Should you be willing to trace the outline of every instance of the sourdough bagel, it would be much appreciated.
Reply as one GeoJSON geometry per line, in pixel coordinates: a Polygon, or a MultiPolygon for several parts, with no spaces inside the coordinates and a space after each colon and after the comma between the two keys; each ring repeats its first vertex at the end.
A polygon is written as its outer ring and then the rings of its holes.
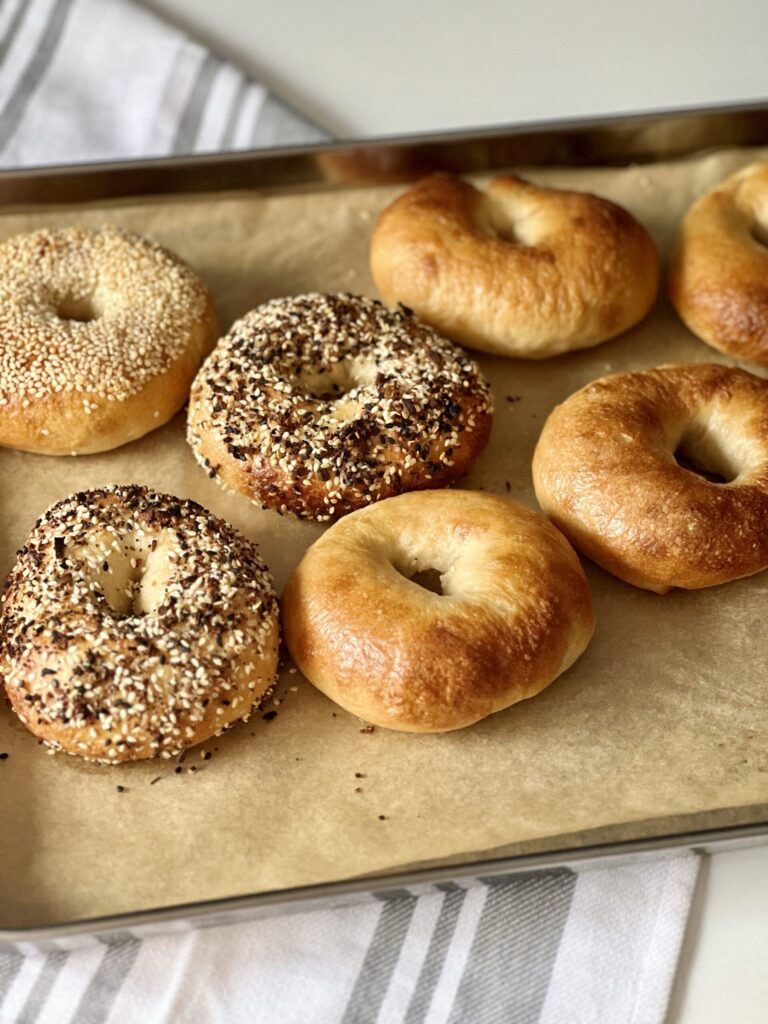
{"type": "Polygon", "coordinates": [[[9,578],[0,616],[0,673],[12,706],[27,728],[51,747],[92,760],[113,763],[157,756],[170,757],[206,739],[247,715],[276,680],[278,633],[277,604],[271,580],[254,544],[198,505],[135,486],[116,486],[74,495],[54,505],[38,521],[9,578]]]}
{"type": "Polygon", "coordinates": [[[458,729],[540,692],[577,659],[590,640],[594,626],[590,592],[577,557],[561,534],[534,511],[486,493],[444,490],[403,495],[356,512],[331,527],[308,551],[287,584],[282,601],[284,631],[288,647],[298,667],[313,684],[348,711],[372,723],[396,730],[430,732],[458,729]],[[412,582],[413,575],[428,569],[440,572],[442,596],[412,582]]]}
{"type": "Polygon", "coordinates": [[[587,385],[555,409],[546,421],[533,458],[533,482],[541,507],[576,547],[608,571],[633,585],[662,593],[674,587],[696,589],[723,583],[764,570],[768,561],[768,382],[739,369],[705,363],[673,366],[606,377],[587,385]]]}
{"type": "Polygon", "coordinates": [[[133,440],[168,421],[184,404],[196,370],[217,336],[217,320],[210,295],[194,272],[169,251],[135,234],[110,226],[94,232],[69,227],[16,236],[0,244],[0,444],[42,454],[65,455],[104,451],[133,440]]]}
{"type": "Polygon", "coordinates": [[[685,215],[671,260],[669,276],[669,292],[672,303],[688,328],[708,345],[741,359],[768,366],[768,160],[743,168],[698,200],[685,215]]]}
{"type": "Polygon", "coordinates": [[[403,303],[444,335],[480,351],[537,359],[598,344],[630,328],[648,312],[657,292],[658,262],[655,248],[645,229],[625,210],[608,201],[586,193],[543,188],[513,176],[497,177],[484,192],[461,180],[442,174],[423,179],[382,212],[371,240],[370,263],[376,287],[387,304],[403,303]]]}

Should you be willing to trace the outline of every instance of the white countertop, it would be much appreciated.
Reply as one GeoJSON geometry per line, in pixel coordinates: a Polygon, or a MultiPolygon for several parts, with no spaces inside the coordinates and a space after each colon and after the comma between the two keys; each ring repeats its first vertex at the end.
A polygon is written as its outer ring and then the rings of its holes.
{"type": "Polygon", "coordinates": [[[385,5],[339,0],[215,0],[147,0],[147,6],[167,15],[244,68],[337,137],[346,137],[503,124],[519,121],[757,99],[768,95],[765,44],[768,33],[768,5],[762,0],[649,0],[631,5],[610,0],[542,0],[538,3],[497,0],[450,4],[437,0],[390,0],[385,5]]]}
{"type": "MultiPolygon", "coordinates": [[[[495,0],[449,5],[436,0],[390,0],[386,5],[325,0],[260,0],[148,0],[147,6],[161,12],[240,65],[335,136],[348,137],[482,126],[532,120],[765,99],[768,94],[765,42],[768,37],[768,4],[763,0],[653,0],[631,5],[605,0],[545,0],[536,4],[495,0]]],[[[768,846],[718,853],[704,861],[669,1014],[670,1024],[762,1024],[768,1017],[768,846]]]]}
{"type": "Polygon", "coordinates": [[[762,1024],[768,1019],[768,971],[765,966],[768,949],[768,846],[762,845],[720,853],[704,858],[693,903],[668,1017],[668,1024],[762,1024]]]}

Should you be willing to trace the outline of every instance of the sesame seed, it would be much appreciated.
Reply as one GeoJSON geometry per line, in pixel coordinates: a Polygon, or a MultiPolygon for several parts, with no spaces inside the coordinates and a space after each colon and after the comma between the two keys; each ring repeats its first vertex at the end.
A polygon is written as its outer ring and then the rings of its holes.
{"type": "Polygon", "coordinates": [[[101,410],[100,400],[117,403],[141,391],[150,380],[162,374],[184,353],[190,334],[207,315],[209,296],[195,273],[162,247],[127,231],[109,226],[96,231],[70,227],[15,236],[0,245],[0,258],[5,268],[0,283],[0,404],[12,406],[19,401],[23,409],[39,408],[42,416],[51,415],[51,395],[77,395],[87,417],[101,410]],[[152,346],[144,344],[147,337],[152,337],[152,346]]]}

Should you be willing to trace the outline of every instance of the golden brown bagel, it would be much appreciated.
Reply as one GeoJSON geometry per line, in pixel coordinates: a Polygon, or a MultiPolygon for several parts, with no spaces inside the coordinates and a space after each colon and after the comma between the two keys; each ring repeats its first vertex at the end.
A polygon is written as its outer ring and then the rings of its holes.
{"type": "Polygon", "coordinates": [[[555,408],[545,424],[533,458],[533,480],[540,506],[576,547],[608,571],[633,585],[662,593],[674,587],[694,589],[720,584],[761,571],[768,566],[768,383],[742,370],[713,364],[691,364],[609,376],[589,384],[555,408]]]}
{"type": "Polygon", "coordinates": [[[382,212],[372,236],[370,259],[373,278],[381,295],[388,304],[403,303],[443,334],[473,348],[503,355],[537,359],[598,344],[630,328],[648,312],[657,292],[658,260],[655,248],[645,229],[624,209],[591,194],[542,188],[511,175],[496,178],[485,193],[458,179],[440,173],[419,182],[382,212]]]}
{"type": "Polygon", "coordinates": [[[249,713],[275,681],[278,639],[277,604],[270,576],[259,557],[257,547],[199,505],[134,486],[118,486],[77,494],[53,505],[37,523],[8,580],[0,622],[0,673],[13,708],[29,730],[52,747],[91,760],[114,763],[157,756],[169,757],[212,736],[249,713]]]}
{"type": "Polygon", "coordinates": [[[335,519],[355,509],[406,490],[446,486],[466,473],[487,443],[493,414],[490,387],[465,353],[408,313],[389,311],[377,300],[345,294],[329,295],[311,294],[272,300],[237,321],[203,365],[191,390],[187,437],[199,463],[211,477],[263,507],[316,520],[335,519]]]}
{"type": "Polygon", "coordinates": [[[217,336],[217,320],[210,295],[194,272],[169,251],[134,234],[108,226],[96,232],[70,228],[15,236],[0,245],[0,445],[51,455],[91,453],[110,449],[139,437],[168,421],[184,404],[195,372],[217,336]]]}
{"type": "Polygon", "coordinates": [[[578,558],[560,533],[534,511],[485,493],[444,490],[401,495],[352,514],[328,530],[309,550],[287,584],[282,601],[285,638],[295,662],[313,684],[348,711],[372,723],[396,730],[430,732],[458,729],[540,692],[580,656],[592,636],[594,625],[590,592],[578,558]],[[441,573],[442,596],[412,582],[413,575],[431,568],[441,573]]]}
{"type": "Polygon", "coordinates": [[[670,266],[669,291],[672,302],[688,328],[701,339],[715,348],[741,359],[768,366],[768,160],[750,165],[731,176],[695,203],[685,216],[670,266]]]}

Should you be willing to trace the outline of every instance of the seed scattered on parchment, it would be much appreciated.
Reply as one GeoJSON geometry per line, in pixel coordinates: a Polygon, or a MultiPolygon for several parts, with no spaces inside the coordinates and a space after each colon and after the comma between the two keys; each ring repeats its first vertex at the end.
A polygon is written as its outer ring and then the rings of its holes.
{"type": "Polygon", "coordinates": [[[374,731],[374,725],[367,725],[359,730],[361,734],[372,734],[374,731]]]}

